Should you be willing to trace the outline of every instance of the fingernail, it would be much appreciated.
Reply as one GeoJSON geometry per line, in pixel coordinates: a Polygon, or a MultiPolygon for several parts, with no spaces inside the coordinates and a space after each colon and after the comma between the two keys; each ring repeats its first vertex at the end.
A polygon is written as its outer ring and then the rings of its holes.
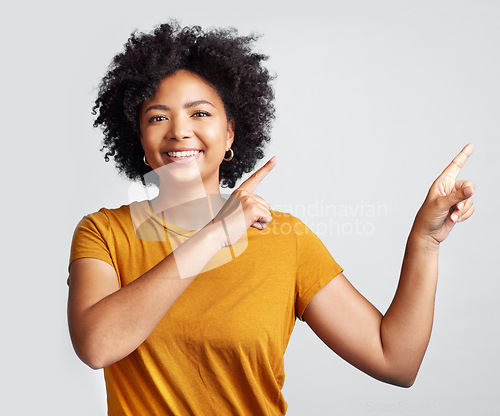
{"type": "Polygon", "coordinates": [[[462,210],[464,206],[464,202],[461,202],[457,204],[457,208],[458,210],[462,210]]]}
{"type": "Polygon", "coordinates": [[[474,193],[474,189],[470,186],[469,186],[464,189],[464,194],[467,198],[473,195],[474,193]]]}
{"type": "Polygon", "coordinates": [[[455,213],[453,213],[450,218],[452,222],[457,222],[458,218],[458,215],[455,213]]]}

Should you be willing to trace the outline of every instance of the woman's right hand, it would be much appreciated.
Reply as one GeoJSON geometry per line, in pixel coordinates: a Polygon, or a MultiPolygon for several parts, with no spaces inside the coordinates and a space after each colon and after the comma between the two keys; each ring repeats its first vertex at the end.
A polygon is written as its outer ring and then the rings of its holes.
{"type": "Polygon", "coordinates": [[[153,331],[169,309],[220,248],[236,243],[250,226],[263,230],[272,220],[268,203],[253,193],[259,183],[276,164],[276,158],[273,158],[235,190],[214,219],[215,224],[209,223],[204,232],[196,233],[156,265],[130,283],[120,287],[116,271],[112,266],[104,261],[93,258],[80,258],[72,262],[70,269],[68,309],[68,319],[72,341],[77,353],[83,361],[93,368],[103,368],[127,356],[139,346],[153,331]],[[217,232],[212,233],[210,226],[217,232]]]}
{"type": "Polygon", "coordinates": [[[212,221],[217,227],[221,242],[222,247],[228,247],[234,244],[239,240],[249,227],[253,227],[263,231],[273,219],[269,210],[270,206],[265,200],[253,193],[256,188],[259,184],[275,166],[277,161],[276,157],[272,157],[265,165],[255,172],[232,193],[230,197],[217,214],[212,221]]]}

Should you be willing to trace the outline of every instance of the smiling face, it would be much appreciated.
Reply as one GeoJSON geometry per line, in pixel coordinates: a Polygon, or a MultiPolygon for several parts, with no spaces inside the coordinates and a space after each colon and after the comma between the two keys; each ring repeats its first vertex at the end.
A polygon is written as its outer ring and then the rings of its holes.
{"type": "Polygon", "coordinates": [[[186,70],[180,70],[162,80],[155,95],[143,103],[140,113],[140,132],[141,142],[147,161],[154,170],[169,164],[188,167],[191,163],[196,163],[206,189],[212,193],[219,193],[219,168],[225,153],[231,146],[234,136],[233,122],[227,120],[223,102],[216,91],[200,77],[186,70]]]}

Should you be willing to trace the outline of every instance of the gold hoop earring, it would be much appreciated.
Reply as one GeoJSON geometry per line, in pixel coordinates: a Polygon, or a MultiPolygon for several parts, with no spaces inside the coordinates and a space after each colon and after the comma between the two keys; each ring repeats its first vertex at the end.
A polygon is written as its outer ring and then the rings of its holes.
{"type": "Polygon", "coordinates": [[[146,166],[150,166],[147,162],[146,156],[144,154],[143,161],[146,166]]]}
{"type": "Polygon", "coordinates": [[[233,159],[234,155],[234,152],[231,148],[228,150],[231,154],[229,158],[223,158],[224,161],[231,161],[233,159]]]}

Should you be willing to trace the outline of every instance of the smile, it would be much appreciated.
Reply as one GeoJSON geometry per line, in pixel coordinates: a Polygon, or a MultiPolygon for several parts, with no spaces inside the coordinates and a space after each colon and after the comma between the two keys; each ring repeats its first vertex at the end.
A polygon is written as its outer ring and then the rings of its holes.
{"type": "Polygon", "coordinates": [[[196,155],[201,151],[199,150],[192,150],[188,151],[184,151],[172,152],[167,152],[167,154],[169,157],[178,158],[178,159],[187,158],[196,155]]]}

